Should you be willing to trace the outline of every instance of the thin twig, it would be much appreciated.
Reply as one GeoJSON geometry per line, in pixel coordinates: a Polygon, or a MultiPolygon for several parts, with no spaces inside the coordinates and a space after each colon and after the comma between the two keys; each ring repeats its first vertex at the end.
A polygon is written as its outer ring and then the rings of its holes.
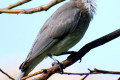
{"type": "MultiPolygon", "coordinates": [[[[94,70],[90,70],[89,68],[89,72],[85,73],[74,73],[66,72],[62,73],[62,74],[69,75],[78,75],[82,76],[85,75],[85,77],[82,77],[84,78],[80,80],[85,80],[89,75],[94,74],[119,74],[120,76],[120,72],[112,71],[100,70],[95,68],[94,70]]],[[[36,72],[33,74],[31,74],[27,76],[20,79],[21,80],[22,80],[35,76],[33,75],[37,75],[43,73],[47,73],[49,69],[47,70],[48,69],[44,69],[44,70],[36,72]]],[[[58,71],[55,73],[60,73],[61,75],[61,73],[62,72],[58,71]]]]}
{"type": "Polygon", "coordinates": [[[120,74],[120,72],[109,71],[101,70],[95,68],[94,71],[95,72],[106,74],[120,74]]]}
{"type": "Polygon", "coordinates": [[[18,2],[8,6],[9,7],[3,8],[6,9],[11,9],[15,7],[19,6],[27,2],[32,1],[30,0],[20,0],[22,1],[18,1],[18,2]]]}
{"type": "MultiPolygon", "coordinates": [[[[65,72],[61,74],[70,75],[80,75],[81,76],[90,74],[89,72],[87,73],[75,73],[65,72]]],[[[100,74],[98,72],[94,72],[94,73],[90,73],[92,74],[100,74]]],[[[55,73],[59,73],[61,72],[57,72],[55,73]]]]}
{"type": "Polygon", "coordinates": [[[33,74],[31,74],[20,79],[20,80],[24,80],[31,77],[39,74],[47,72],[46,71],[46,69],[42,69],[41,71],[36,72],[33,74]]]}
{"type": "MultiPolygon", "coordinates": [[[[63,1],[66,1],[64,0],[54,0],[50,2],[49,3],[42,6],[37,7],[28,9],[0,9],[0,13],[18,13],[16,14],[23,13],[28,14],[38,12],[45,10],[47,10],[51,7],[63,1]]],[[[10,8],[11,8],[11,7],[10,6],[10,8]]]]}
{"type": "Polygon", "coordinates": [[[16,80],[10,76],[5,72],[1,69],[0,68],[0,72],[1,72],[5,75],[12,80],[16,80]]]}
{"type": "MultiPolygon", "coordinates": [[[[90,68],[88,73],[73,73],[65,72],[62,74],[73,75],[86,75],[80,80],[85,80],[89,75],[94,74],[119,74],[120,76],[120,72],[112,71],[100,70],[95,68],[94,70],[90,70],[90,68]]],[[[59,73],[61,72],[56,72],[59,73]]],[[[118,80],[120,80],[119,78],[118,80]]]]}
{"type": "MultiPolygon", "coordinates": [[[[119,74],[120,76],[120,72],[112,71],[100,70],[95,68],[95,69],[90,71],[87,73],[75,73],[65,72],[62,74],[73,75],[81,75],[82,77],[82,75],[95,74],[119,74]]],[[[57,72],[55,73],[59,73],[61,72],[57,72]]]]}
{"type": "Polygon", "coordinates": [[[84,80],[90,75],[88,74],[84,76],[81,80],[84,80]]]}

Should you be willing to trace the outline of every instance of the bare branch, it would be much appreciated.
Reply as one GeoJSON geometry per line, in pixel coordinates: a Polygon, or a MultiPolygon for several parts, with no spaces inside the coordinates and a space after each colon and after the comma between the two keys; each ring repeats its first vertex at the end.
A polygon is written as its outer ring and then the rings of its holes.
{"type": "MultiPolygon", "coordinates": [[[[101,70],[95,68],[94,70],[87,69],[90,71],[87,73],[71,73],[65,72],[62,74],[73,75],[86,75],[80,80],[85,80],[89,75],[94,74],[119,74],[120,76],[120,72],[111,71],[101,70]]],[[[60,73],[59,71],[58,73],[60,73]]],[[[119,80],[119,79],[118,78],[118,80],[119,80]]]]}
{"type": "MultiPolygon", "coordinates": [[[[30,13],[28,14],[38,12],[45,10],[47,10],[51,7],[65,0],[54,0],[50,2],[49,3],[42,6],[37,7],[28,9],[0,9],[0,13],[18,13],[16,14],[23,13],[27,14],[30,13]]],[[[11,6],[13,7],[7,7],[10,8],[15,7],[15,5],[11,6]]],[[[18,5],[17,4],[17,6],[18,6],[18,5]]]]}
{"type": "Polygon", "coordinates": [[[88,74],[84,76],[81,80],[84,80],[90,75],[88,74]]]}
{"type": "Polygon", "coordinates": [[[3,9],[11,9],[18,6],[30,1],[32,0],[20,0],[22,1],[18,1],[18,2],[11,5],[3,9]]]}
{"type": "Polygon", "coordinates": [[[95,68],[93,71],[94,72],[96,72],[106,74],[120,74],[120,72],[109,71],[101,70],[95,68]]]}
{"type": "MultiPolygon", "coordinates": [[[[78,75],[82,76],[85,75],[85,77],[82,77],[84,78],[80,80],[85,80],[89,75],[94,74],[116,74],[120,75],[120,72],[112,71],[100,70],[95,68],[94,70],[87,69],[90,71],[86,73],[74,73],[66,72],[62,73],[62,74],[69,75],[78,75]]],[[[24,80],[28,78],[32,77],[39,74],[46,73],[50,70],[48,69],[43,69],[43,70],[36,72],[33,74],[31,74],[27,76],[20,79],[20,80],[24,80]]],[[[55,73],[60,73],[61,75],[61,73],[62,72],[58,71],[55,73]]],[[[35,80],[37,80],[36,78],[35,80]]]]}
{"type": "Polygon", "coordinates": [[[24,80],[31,77],[39,74],[44,73],[48,70],[45,69],[41,69],[43,70],[36,72],[33,74],[31,74],[20,79],[20,80],[24,80]]]}
{"type": "MultiPolygon", "coordinates": [[[[97,69],[96,68],[93,70],[91,70],[87,73],[73,73],[65,72],[62,74],[73,75],[82,75],[95,74],[116,74],[120,75],[120,72],[113,71],[109,71],[97,69]]],[[[59,73],[61,72],[56,72],[59,73]]]]}
{"type": "Polygon", "coordinates": [[[1,69],[0,68],[0,72],[1,72],[5,75],[12,80],[16,80],[10,76],[5,72],[1,69]]]}
{"type": "MultiPolygon", "coordinates": [[[[96,72],[92,73],[88,72],[89,73],[75,73],[65,72],[61,74],[70,75],[80,75],[80,76],[92,74],[100,74],[96,72]]],[[[57,72],[55,73],[59,73],[61,72],[57,72]]]]}

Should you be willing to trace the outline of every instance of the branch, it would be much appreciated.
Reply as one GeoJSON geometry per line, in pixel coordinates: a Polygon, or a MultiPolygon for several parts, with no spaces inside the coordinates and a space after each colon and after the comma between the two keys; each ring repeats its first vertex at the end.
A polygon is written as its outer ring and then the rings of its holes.
{"type": "Polygon", "coordinates": [[[8,9],[8,8],[12,8],[16,6],[19,6],[17,5],[19,4],[20,5],[18,2],[18,4],[14,4],[14,5],[8,7],[6,10],[6,8],[4,9],[0,9],[0,13],[18,13],[16,14],[23,13],[27,14],[30,13],[28,14],[38,12],[45,10],[46,11],[51,7],[65,0],[54,0],[50,2],[49,3],[42,6],[37,7],[28,9],[8,9]]]}
{"type": "MultiPolygon", "coordinates": [[[[84,46],[77,52],[72,52],[75,53],[70,55],[70,57],[69,55],[67,59],[60,63],[65,67],[63,68],[65,68],[71,65],[80,59],[92,49],[96,47],[100,46],[116,38],[120,36],[120,29],[117,30],[111,33],[100,38],[89,43],[84,46]]],[[[59,67],[56,65],[54,65],[54,66],[48,69],[47,68],[47,72],[42,74],[41,76],[33,80],[46,80],[52,75],[58,71],[59,71],[59,67]]]]}
{"type": "Polygon", "coordinates": [[[84,46],[78,51],[80,58],[81,58],[88,52],[92,49],[102,45],[120,36],[120,29],[117,30],[109,34],[104,36],[89,43],[84,46]]]}
{"type": "Polygon", "coordinates": [[[88,74],[84,76],[81,80],[84,80],[90,75],[88,74]]]}
{"type": "Polygon", "coordinates": [[[105,74],[120,74],[120,72],[110,71],[100,70],[95,68],[92,72],[95,72],[105,74]]]}
{"type": "Polygon", "coordinates": [[[5,75],[12,80],[16,80],[10,76],[5,72],[1,69],[0,68],[0,72],[1,72],[5,75]]]}
{"type": "MultiPolygon", "coordinates": [[[[66,72],[62,73],[62,74],[69,75],[79,75],[81,76],[86,75],[83,77],[84,78],[80,80],[85,80],[89,75],[94,74],[116,74],[120,75],[120,72],[112,71],[100,70],[95,68],[94,70],[87,69],[90,71],[86,73],[74,73],[66,72]]],[[[27,76],[20,79],[20,80],[24,80],[28,78],[32,77],[39,74],[46,73],[47,73],[48,70],[47,69],[43,69],[40,71],[36,72],[33,74],[31,74],[27,76]]],[[[61,73],[62,72],[58,71],[55,73],[60,73],[61,75],[61,73]]]]}
{"type": "MultiPolygon", "coordinates": [[[[109,71],[97,69],[96,68],[93,70],[87,69],[90,71],[87,73],[73,73],[65,72],[62,74],[73,75],[81,75],[82,77],[82,75],[95,74],[119,74],[120,76],[120,72],[113,71],[109,71]]],[[[59,73],[61,72],[56,72],[59,73]]]]}
{"type": "Polygon", "coordinates": [[[31,74],[20,79],[20,80],[24,80],[28,78],[32,77],[39,74],[46,73],[46,69],[42,69],[41,71],[36,72],[33,74],[31,74]]]}
{"type": "MultiPolygon", "coordinates": [[[[119,74],[120,76],[120,72],[111,71],[101,70],[95,68],[94,70],[87,69],[90,71],[87,73],[71,73],[65,72],[62,74],[73,75],[86,75],[80,80],[85,80],[89,75],[94,74],[119,74]]],[[[60,73],[60,72],[59,71],[59,73],[60,73]]]]}
{"type": "Polygon", "coordinates": [[[18,1],[18,2],[11,5],[3,9],[11,9],[18,6],[30,1],[32,0],[20,0],[22,1],[18,1]]]}

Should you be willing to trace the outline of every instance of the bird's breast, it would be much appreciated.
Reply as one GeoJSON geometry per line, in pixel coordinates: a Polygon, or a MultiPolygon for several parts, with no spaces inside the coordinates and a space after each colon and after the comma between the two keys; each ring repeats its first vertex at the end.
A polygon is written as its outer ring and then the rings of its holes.
{"type": "Polygon", "coordinates": [[[89,20],[85,19],[81,19],[83,20],[80,20],[75,30],[71,33],[70,33],[66,36],[57,42],[54,46],[49,49],[50,51],[48,52],[54,55],[59,55],[60,53],[68,51],[68,50],[81,40],[81,39],[85,33],[88,27],[90,20],[88,19],[89,20]]]}

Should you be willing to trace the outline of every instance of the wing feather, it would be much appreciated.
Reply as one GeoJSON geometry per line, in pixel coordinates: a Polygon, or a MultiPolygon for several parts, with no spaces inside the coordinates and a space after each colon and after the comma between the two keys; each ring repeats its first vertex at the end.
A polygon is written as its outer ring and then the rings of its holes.
{"type": "MultiPolygon", "coordinates": [[[[36,38],[36,39],[27,58],[26,61],[27,62],[28,62],[35,59],[36,57],[40,55],[45,51],[51,47],[54,46],[55,43],[59,42],[59,39],[62,38],[63,38],[68,35],[68,33],[72,32],[77,26],[78,24],[78,22],[80,18],[80,9],[75,6],[74,7],[74,3],[68,2],[70,3],[67,3],[62,6],[63,8],[60,7],[46,22],[43,26],[36,38]],[[70,5],[71,6],[64,6],[66,5],[70,5]],[[71,5],[72,3],[73,5],[71,5]]],[[[25,64],[24,65],[25,67],[25,64]]]]}

